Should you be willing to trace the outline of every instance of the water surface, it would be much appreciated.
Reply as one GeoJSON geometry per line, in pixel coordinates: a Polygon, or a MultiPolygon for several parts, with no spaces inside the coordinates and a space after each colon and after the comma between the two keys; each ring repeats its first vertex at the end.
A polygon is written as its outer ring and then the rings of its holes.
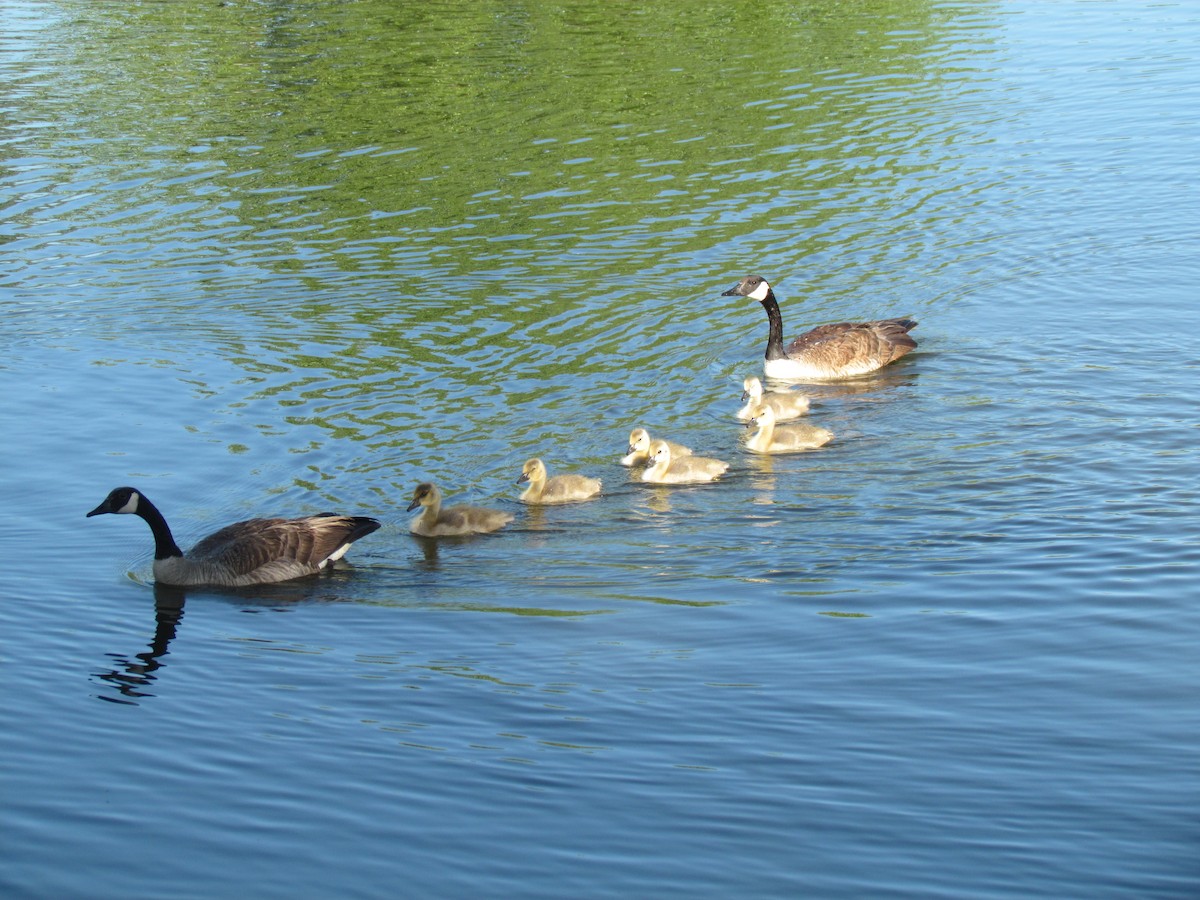
{"type": "Polygon", "coordinates": [[[6,896],[1043,896],[1194,897],[1198,890],[1198,518],[1195,318],[1200,15],[1186,3],[740,3],[727,8],[655,3],[614,13],[611,4],[318,3],[295,4],[9,4],[2,14],[0,387],[8,436],[2,653],[9,686],[0,735],[4,774],[0,885],[6,896]],[[735,419],[742,377],[759,371],[767,323],[756,303],[719,295],[750,270],[775,282],[790,335],[807,323],[902,314],[919,318],[919,350],[873,378],[805,387],[834,442],[818,452],[764,459],[745,453],[735,419]],[[246,593],[154,589],[145,527],[124,517],[82,518],[114,485],[134,483],[162,506],[183,545],[236,518],[338,509],[380,517],[385,527],[356,546],[349,571],[246,593]],[[615,463],[636,424],[732,462],[731,475],[713,487],[646,488],[615,463]],[[516,523],[496,536],[437,543],[411,538],[404,509],[415,483],[432,478],[455,498],[513,510],[516,523]],[[515,478],[530,455],[605,480],[600,501],[538,511],[521,508],[515,478]]]}

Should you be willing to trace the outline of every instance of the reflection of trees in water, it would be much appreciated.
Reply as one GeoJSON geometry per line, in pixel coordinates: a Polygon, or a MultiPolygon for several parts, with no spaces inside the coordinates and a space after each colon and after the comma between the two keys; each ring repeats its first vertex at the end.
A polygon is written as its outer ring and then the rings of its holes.
{"type": "MultiPolygon", "coordinates": [[[[829,296],[822,282],[847,266],[806,266],[802,280],[793,259],[839,253],[847,238],[842,223],[873,223],[880,255],[852,267],[866,274],[903,271],[896,258],[927,226],[906,216],[880,223],[880,195],[897,194],[896,207],[931,215],[923,173],[941,171],[950,153],[940,116],[954,71],[938,52],[955,32],[955,13],[921,0],[891,0],[876,16],[834,5],[778,1],[656,6],[652,29],[641,15],[613,16],[606,0],[574,2],[567,17],[542,4],[492,3],[402,8],[382,0],[353,3],[230,5],[194,4],[183,22],[169,4],[83,5],[56,23],[50,71],[71,72],[70,79],[30,81],[30,102],[47,124],[40,139],[72,148],[57,181],[123,184],[85,204],[73,198],[72,218],[101,245],[136,246],[138,261],[197,273],[169,291],[127,289],[130,272],[115,264],[94,273],[120,291],[129,314],[166,322],[187,316],[209,334],[216,354],[249,373],[240,403],[270,400],[286,409],[289,426],[402,447],[397,432],[420,422],[407,401],[417,392],[454,425],[507,424],[519,377],[544,384],[579,371],[590,381],[693,359],[692,335],[716,325],[720,338],[742,332],[742,320],[713,298],[696,307],[695,276],[683,276],[675,297],[687,311],[668,328],[646,326],[663,318],[657,290],[630,286],[630,272],[655,270],[669,294],[672,273],[705,269],[755,231],[780,249],[772,278],[793,277],[791,296],[829,296]],[[458,393],[463,385],[489,389],[503,370],[507,397],[491,402],[458,393]],[[179,65],[160,65],[163,33],[195,36],[173,43],[179,65]],[[694,66],[700,49],[722,48],[709,69],[694,66]],[[184,233],[161,230],[177,223],[157,210],[182,210],[184,233]],[[79,132],[94,138],[77,154],[79,132]],[[113,72],[114,47],[124,63],[113,72]]],[[[254,424],[270,432],[280,418],[273,408],[254,424]]]]}

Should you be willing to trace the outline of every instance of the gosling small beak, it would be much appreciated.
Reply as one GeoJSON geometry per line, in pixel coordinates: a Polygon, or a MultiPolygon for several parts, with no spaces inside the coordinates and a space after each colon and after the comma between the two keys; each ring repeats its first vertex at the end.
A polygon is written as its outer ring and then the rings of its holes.
{"type": "Polygon", "coordinates": [[[744,391],[740,399],[744,402],[748,400],[750,395],[748,391],[744,391]]]}
{"type": "Polygon", "coordinates": [[[420,500],[414,499],[409,505],[406,510],[406,511],[410,512],[417,508],[420,504],[420,500]]]}
{"type": "Polygon", "coordinates": [[[523,472],[519,477],[515,483],[520,484],[527,482],[529,478],[528,474],[523,472]]]}
{"type": "Polygon", "coordinates": [[[636,452],[636,447],[632,444],[630,444],[627,449],[627,453],[632,454],[636,452]]]}

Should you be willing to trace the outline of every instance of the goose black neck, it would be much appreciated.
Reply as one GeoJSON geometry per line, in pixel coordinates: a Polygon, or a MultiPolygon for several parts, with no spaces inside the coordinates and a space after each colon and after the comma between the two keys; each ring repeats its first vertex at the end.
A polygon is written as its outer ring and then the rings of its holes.
{"type": "Polygon", "coordinates": [[[769,321],[769,333],[765,359],[769,361],[789,358],[784,350],[782,317],[779,306],[772,289],[768,289],[766,296],[760,301],[767,313],[769,321]]]}
{"type": "Polygon", "coordinates": [[[173,557],[180,557],[184,555],[175,542],[167,522],[161,513],[143,494],[137,505],[136,514],[145,520],[151,529],[155,542],[155,560],[173,557]]]}

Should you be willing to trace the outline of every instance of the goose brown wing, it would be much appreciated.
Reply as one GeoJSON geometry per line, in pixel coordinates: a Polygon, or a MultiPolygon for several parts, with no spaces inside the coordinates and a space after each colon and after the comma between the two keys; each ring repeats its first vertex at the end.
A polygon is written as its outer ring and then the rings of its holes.
{"type": "Polygon", "coordinates": [[[314,570],[340,547],[376,530],[380,523],[370,518],[327,514],[303,519],[253,519],[227,526],[200,541],[189,553],[187,557],[224,567],[234,575],[247,575],[272,562],[291,561],[314,570]]]}
{"type": "Polygon", "coordinates": [[[795,338],[786,349],[787,354],[792,357],[802,354],[819,345],[844,338],[847,333],[863,326],[853,323],[836,323],[818,326],[795,338]]]}
{"type": "Polygon", "coordinates": [[[916,341],[906,333],[917,324],[913,319],[897,318],[859,323],[837,323],[818,326],[799,336],[787,347],[786,354],[793,359],[816,358],[832,368],[848,367],[861,360],[878,360],[881,365],[899,358],[917,346],[916,341]]]}

